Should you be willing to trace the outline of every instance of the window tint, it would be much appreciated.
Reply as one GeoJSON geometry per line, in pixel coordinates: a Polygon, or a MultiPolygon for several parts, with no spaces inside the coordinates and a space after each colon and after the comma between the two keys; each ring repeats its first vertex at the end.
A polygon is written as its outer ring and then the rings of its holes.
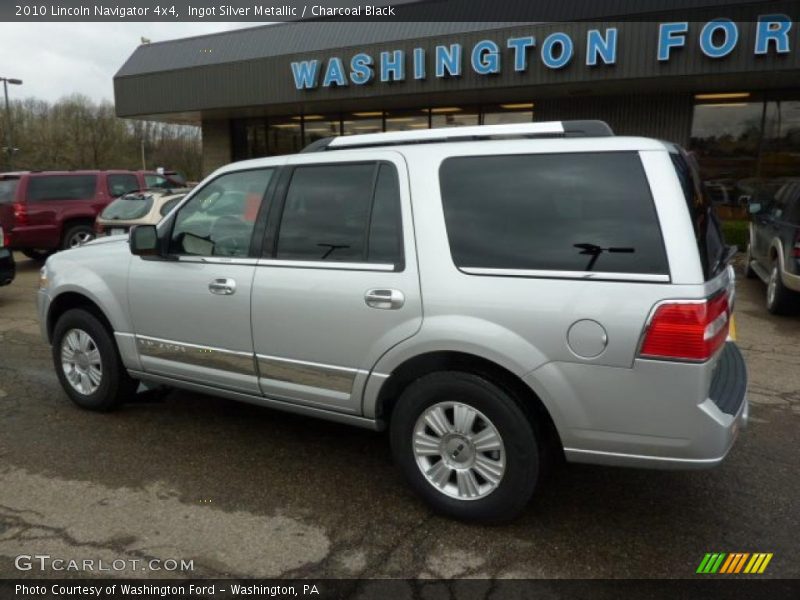
{"type": "Polygon", "coordinates": [[[382,164],[379,168],[378,176],[375,187],[374,198],[370,225],[367,261],[373,263],[394,264],[397,268],[403,263],[401,215],[399,184],[395,167],[388,164],[382,164]]]}
{"type": "Polygon", "coordinates": [[[183,199],[184,195],[173,198],[164,203],[159,211],[161,216],[165,216],[183,199]]]}
{"type": "Polygon", "coordinates": [[[96,175],[53,175],[49,176],[36,176],[30,177],[28,184],[27,197],[29,201],[64,200],[93,199],[96,188],[96,175]]]}
{"type": "Polygon", "coordinates": [[[660,229],[645,175],[637,154],[632,152],[613,153],[579,153],[449,158],[439,170],[444,212],[453,260],[458,267],[661,274],[669,273],[660,229]]]}
{"type": "Polygon", "coordinates": [[[136,176],[132,174],[110,174],[106,177],[110,195],[114,197],[122,196],[122,195],[139,189],[139,183],[136,176]]]}
{"type": "Polygon", "coordinates": [[[0,204],[13,203],[16,197],[16,192],[19,181],[19,178],[5,178],[0,180],[0,204]]]}
{"type": "Polygon", "coordinates": [[[375,177],[376,163],[299,167],[294,170],[287,194],[278,237],[277,258],[283,259],[366,262],[366,242],[375,177]]]}
{"type": "Polygon", "coordinates": [[[129,194],[121,197],[113,201],[102,211],[101,216],[103,219],[126,220],[132,220],[139,219],[147,215],[153,204],[153,200],[152,195],[138,194],[129,194]]]}
{"type": "Polygon", "coordinates": [[[787,184],[787,205],[785,217],[786,221],[795,225],[800,225],[800,183],[787,184]]]}
{"type": "Polygon", "coordinates": [[[214,180],[196,193],[177,213],[170,244],[170,252],[183,255],[220,256],[244,257],[249,255],[251,239],[256,219],[274,170],[267,169],[229,173],[214,180]]]}
{"type": "Polygon", "coordinates": [[[692,222],[705,279],[711,280],[725,268],[724,259],[727,254],[721,228],[714,212],[710,197],[702,191],[696,162],[682,151],[670,154],[677,175],[685,198],[692,222]]]}
{"type": "Polygon", "coordinates": [[[164,176],[149,174],[144,175],[146,186],[147,188],[158,189],[165,189],[171,187],[167,179],[164,176]]]}

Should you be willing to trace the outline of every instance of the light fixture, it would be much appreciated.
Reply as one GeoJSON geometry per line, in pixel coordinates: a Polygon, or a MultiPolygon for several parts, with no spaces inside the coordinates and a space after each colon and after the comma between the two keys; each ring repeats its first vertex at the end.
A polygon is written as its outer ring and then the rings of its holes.
{"type": "MultiPolygon", "coordinates": [[[[461,112],[463,108],[455,107],[438,107],[434,108],[431,108],[430,111],[435,114],[441,114],[461,112]]],[[[423,112],[427,112],[427,109],[423,109],[423,112]]]]}
{"type": "Polygon", "coordinates": [[[299,121],[304,118],[306,121],[323,120],[325,117],[321,115],[306,115],[302,116],[295,116],[291,117],[293,121],[294,120],[299,121]]]}
{"type": "Polygon", "coordinates": [[[513,103],[501,104],[500,107],[507,110],[520,110],[525,109],[530,110],[534,108],[534,102],[528,103],[513,103]]]}
{"type": "Polygon", "coordinates": [[[354,115],[352,116],[361,117],[380,117],[384,116],[382,111],[369,111],[367,112],[357,112],[351,113],[354,115]]]}
{"type": "Polygon", "coordinates": [[[695,94],[694,98],[697,100],[715,100],[738,99],[750,98],[750,93],[746,92],[739,92],[737,93],[711,93],[695,94]]]}
{"type": "Polygon", "coordinates": [[[410,117],[387,117],[386,120],[388,122],[407,122],[414,121],[416,117],[412,117],[408,116],[410,117]]]}
{"type": "Polygon", "coordinates": [[[280,124],[274,124],[270,125],[270,127],[275,128],[298,128],[300,127],[299,123],[284,123],[280,124]]]}
{"type": "Polygon", "coordinates": [[[748,103],[706,103],[699,106],[708,107],[718,107],[722,108],[727,107],[746,107],[748,103]]]}

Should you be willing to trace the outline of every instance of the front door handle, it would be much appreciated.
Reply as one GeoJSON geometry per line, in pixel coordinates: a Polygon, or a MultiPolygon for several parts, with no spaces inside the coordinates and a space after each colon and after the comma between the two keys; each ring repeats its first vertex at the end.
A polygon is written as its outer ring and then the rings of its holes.
{"type": "Polygon", "coordinates": [[[231,295],[235,293],[236,289],[236,284],[235,280],[228,278],[219,278],[211,281],[208,286],[209,290],[212,294],[223,295],[231,295]]]}
{"type": "Polygon", "coordinates": [[[365,294],[365,301],[368,306],[379,309],[399,309],[404,305],[405,299],[404,295],[401,291],[392,289],[370,289],[365,294]]]}

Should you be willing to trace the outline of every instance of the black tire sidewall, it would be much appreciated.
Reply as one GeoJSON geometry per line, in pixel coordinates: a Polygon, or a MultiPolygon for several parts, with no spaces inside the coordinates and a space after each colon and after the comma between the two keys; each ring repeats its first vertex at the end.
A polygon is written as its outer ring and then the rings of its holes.
{"type": "Polygon", "coordinates": [[[76,225],[72,226],[65,231],[63,238],[62,245],[62,249],[67,250],[71,248],[69,244],[70,240],[77,232],[82,231],[88,231],[92,235],[94,240],[95,233],[91,225],[83,223],[83,224],[76,225]]]}
{"type": "Polygon", "coordinates": [[[539,477],[540,457],[534,428],[524,413],[512,397],[493,383],[477,375],[461,372],[452,371],[430,374],[409,385],[400,397],[391,417],[391,444],[394,457],[413,488],[437,511],[459,519],[496,523],[513,519],[526,507],[535,489],[539,477]],[[473,500],[457,500],[438,491],[424,476],[417,465],[412,446],[413,430],[419,415],[432,404],[455,399],[469,405],[483,413],[500,432],[506,452],[506,466],[504,475],[499,487],[484,498],[473,500]]]}
{"type": "Polygon", "coordinates": [[[116,408],[124,398],[124,394],[130,390],[129,378],[121,364],[114,340],[106,328],[93,314],[81,309],[73,309],[64,313],[58,320],[54,328],[52,343],[52,355],[56,372],[63,389],[74,403],[83,408],[96,411],[107,411],[116,408]],[[102,377],[98,389],[91,395],[81,394],[71,386],[64,373],[61,360],[61,347],[65,334],[72,329],[82,329],[93,339],[100,353],[102,362],[102,377]]]}
{"type": "Polygon", "coordinates": [[[769,294],[767,294],[766,305],[768,311],[773,314],[778,315],[784,315],[788,313],[793,299],[791,291],[784,286],[779,262],[775,260],[770,271],[770,280],[775,269],[777,269],[776,285],[774,301],[771,305],[769,302],[769,294]]]}

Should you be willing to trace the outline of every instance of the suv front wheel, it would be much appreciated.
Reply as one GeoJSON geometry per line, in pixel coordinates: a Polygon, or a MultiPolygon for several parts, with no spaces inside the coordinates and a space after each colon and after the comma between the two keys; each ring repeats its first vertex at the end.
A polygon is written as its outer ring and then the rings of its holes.
{"type": "Polygon", "coordinates": [[[401,394],[391,419],[391,441],[394,457],[412,486],[435,510],[460,519],[499,522],[510,520],[524,509],[534,492],[539,474],[540,458],[535,431],[528,419],[514,399],[492,382],[472,374],[452,371],[431,374],[418,379],[401,394]]]}
{"type": "Polygon", "coordinates": [[[109,411],[130,398],[135,392],[139,383],[130,377],[122,364],[113,338],[104,325],[91,313],[82,309],[73,309],[66,312],[60,317],[55,325],[52,342],[52,354],[56,372],[63,389],[73,401],[82,408],[97,411],[109,411]]]}

